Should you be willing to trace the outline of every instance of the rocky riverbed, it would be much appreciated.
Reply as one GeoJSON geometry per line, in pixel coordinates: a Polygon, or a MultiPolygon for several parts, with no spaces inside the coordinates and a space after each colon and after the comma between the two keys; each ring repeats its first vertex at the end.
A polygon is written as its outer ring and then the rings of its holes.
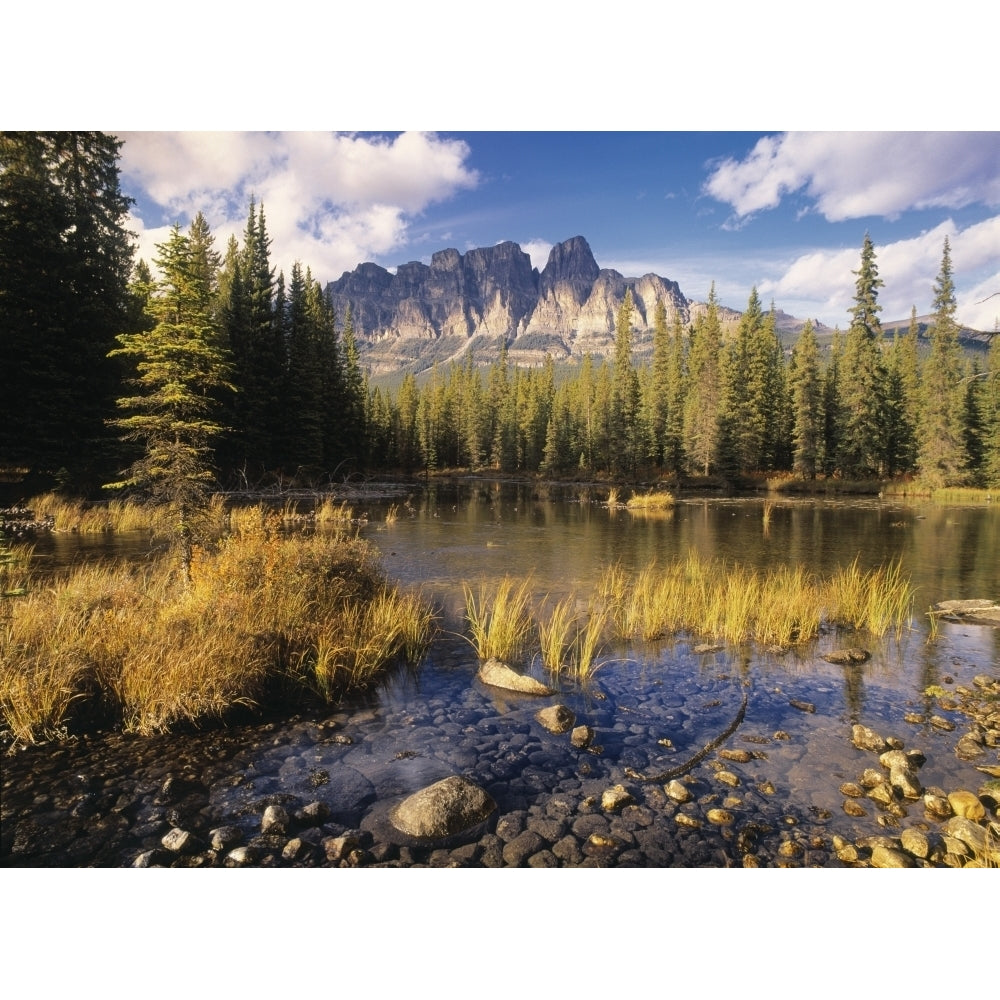
{"type": "Polygon", "coordinates": [[[626,658],[585,690],[567,689],[546,696],[509,692],[482,682],[466,645],[441,643],[417,676],[398,675],[376,696],[327,712],[149,739],[108,732],[12,751],[3,756],[2,863],[6,866],[659,866],[957,866],[998,862],[1000,773],[1000,680],[993,666],[957,657],[938,691],[911,699],[867,676],[862,705],[852,698],[850,676],[862,666],[824,666],[817,651],[809,668],[787,669],[680,644],[669,652],[670,668],[662,669],[662,658],[626,658]],[[414,836],[392,821],[413,794],[451,776],[482,790],[492,807],[468,829],[435,837],[414,836]],[[702,753],[737,720],[730,736],[702,753]]]}

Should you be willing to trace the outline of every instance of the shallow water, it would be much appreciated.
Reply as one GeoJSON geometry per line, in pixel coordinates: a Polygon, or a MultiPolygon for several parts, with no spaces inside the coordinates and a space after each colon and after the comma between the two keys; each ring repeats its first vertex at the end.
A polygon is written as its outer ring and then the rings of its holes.
{"type": "MultiPolygon", "coordinates": [[[[55,769],[40,747],[13,758],[20,795],[28,802],[32,773],[44,773],[47,790],[35,812],[54,822],[76,775],[90,767],[131,774],[148,799],[110,849],[64,846],[68,863],[124,864],[156,843],[166,817],[151,789],[170,771],[195,772],[206,791],[200,821],[205,828],[236,822],[252,837],[265,801],[321,801],[341,827],[366,829],[378,843],[394,839],[385,815],[403,796],[449,774],[461,774],[487,789],[499,806],[475,863],[486,864],[523,829],[540,830],[561,864],[739,865],[736,832],[754,823],[769,828],[759,849],[764,863],[777,862],[779,844],[791,837],[803,848],[795,863],[837,864],[828,844],[833,833],[850,839],[885,831],[873,803],[860,818],[845,814],[839,786],[878,762],[850,742],[851,724],[859,722],[927,754],[919,778],[925,787],[978,789],[984,775],[954,754],[955,742],[969,724],[959,711],[945,711],[923,693],[927,685],[971,686],[974,675],[998,673],[1000,629],[943,623],[939,637],[929,644],[921,609],[943,598],[1000,597],[1000,514],[996,507],[910,506],[882,501],[781,500],[765,530],[762,499],[683,498],[668,515],[639,516],[605,507],[600,489],[551,490],[476,482],[443,486],[354,505],[368,520],[362,532],[380,548],[389,577],[420,590],[440,608],[445,635],[415,672],[398,672],[376,694],[328,713],[206,736],[70,746],[55,769]],[[605,566],[618,561],[628,571],[692,551],[761,568],[801,564],[822,575],[857,559],[864,569],[897,559],[918,590],[913,626],[897,640],[834,632],[781,655],[739,646],[698,655],[688,640],[607,648],[592,683],[582,688],[564,679],[556,696],[540,699],[507,694],[480,684],[471,647],[461,639],[462,587],[510,574],[531,577],[535,596],[590,593],[605,566]],[[659,773],[687,760],[733,720],[746,693],[746,719],[723,746],[752,752],[747,763],[720,762],[712,753],[687,778],[698,806],[723,805],[737,816],[733,828],[684,829],[660,784],[638,784],[627,772],[659,773]],[[568,735],[550,735],[534,719],[538,708],[558,701],[597,732],[591,751],[572,748],[568,735]],[[870,662],[848,668],[831,666],[821,656],[833,648],[859,644],[873,652],[870,662]],[[637,801],[619,816],[604,815],[598,806],[603,790],[624,783],[637,801]],[[957,726],[954,732],[902,718],[908,713],[943,717],[957,726]],[[590,832],[607,834],[618,846],[609,853],[588,846],[590,832]],[[720,768],[736,776],[736,785],[719,783],[720,768]],[[399,519],[387,524],[389,505],[395,505],[399,519]]],[[[38,863],[60,863],[57,847],[38,863]]],[[[426,862],[430,852],[402,857],[426,862]]]]}

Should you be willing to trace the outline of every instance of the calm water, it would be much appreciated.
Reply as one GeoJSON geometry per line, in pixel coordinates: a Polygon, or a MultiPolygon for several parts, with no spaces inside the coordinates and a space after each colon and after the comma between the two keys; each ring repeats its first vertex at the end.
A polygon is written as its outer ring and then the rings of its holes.
{"type": "MultiPolygon", "coordinates": [[[[749,697],[745,721],[727,745],[763,748],[743,770],[730,799],[743,819],[762,816],[778,831],[789,816],[850,838],[880,832],[874,812],[860,818],[845,815],[839,786],[875,761],[850,744],[850,725],[857,721],[923,750],[929,758],[919,777],[925,786],[978,788],[983,775],[954,755],[954,743],[969,724],[959,713],[943,711],[922,693],[929,684],[970,685],[973,676],[1000,670],[1000,629],[944,623],[939,638],[929,644],[923,611],[941,599],[1000,598],[1000,506],[911,505],[887,500],[776,500],[765,530],[762,498],[683,497],[667,515],[644,516],[607,508],[603,488],[543,488],[468,481],[351,500],[356,514],[368,517],[361,533],[380,548],[388,577],[420,590],[442,610],[445,630],[462,631],[463,587],[509,575],[530,576],[536,596],[591,593],[605,567],[619,562],[627,571],[694,552],[763,569],[788,563],[825,575],[856,560],[866,569],[898,559],[917,590],[913,625],[900,640],[832,632],[780,656],[743,646],[697,655],[684,637],[665,643],[607,647],[593,684],[585,691],[564,680],[556,698],[597,731],[600,754],[572,750],[566,736],[547,735],[533,719],[540,702],[503,695],[475,681],[477,662],[466,643],[446,640],[433,648],[417,672],[399,675],[361,705],[345,705],[330,717],[349,743],[319,739],[314,727],[290,723],[282,737],[264,742],[251,730],[237,759],[241,782],[221,782],[212,795],[218,823],[248,815],[263,796],[294,792],[321,798],[346,822],[376,828],[399,797],[447,774],[464,774],[488,789],[504,818],[586,808],[586,801],[615,783],[627,783],[626,768],[659,772],[685,760],[732,720],[744,692],[749,697]],[[821,659],[825,651],[860,644],[874,654],[864,666],[834,667],[821,659]],[[906,713],[944,714],[956,724],[953,734],[902,718],[906,713]],[[308,777],[329,772],[330,782],[303,793],[308,777]],[[792,702],[809,702],[816,710],[804,713],[792,702]],[[390,506],[399,518],[387,524],[390,506]]],[[[732,841],[704,830],[684,842],[669,814],[653,821],[644,859],[647,864],[730,864],[732,841]]],[[[64,563],[98,554],[86,539],[55,539],[38,544],[38,558],[64,563]]],[[[147,558],[149,539],[139,536],[117,541],[121,557],[147,558]]],[[[699,796],[718,792],[708,760],[693,771],[699,796]]]]}

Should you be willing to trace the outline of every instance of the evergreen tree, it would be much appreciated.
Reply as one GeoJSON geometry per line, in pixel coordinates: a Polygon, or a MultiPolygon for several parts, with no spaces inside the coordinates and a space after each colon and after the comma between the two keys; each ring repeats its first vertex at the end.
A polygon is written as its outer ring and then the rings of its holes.
{"type": "Polygon", "coordinates": [[[672,341],[668,327],[666,310],[662,300],[657,299],[654,316],[653,354],[646,395],[648,401],[646,407],[650,445],[650,458],[657,467],[664,467],[665,461],[673,384],[672,386],[672,341]]]}
{"type": "Polygon", "coordinates": [[[886,372],[882,357],[882,329],[877,315],[881,308],[877,301],[878,288],[884,284],[878,277],[874,247],[867,232],[862,247],[860,268],[857,272],[855,303],[851,310],[852,321],[848,333],[840,371],[840,390],[839,411],[842,418],[838,433],[839,439],[838,464],[844,475],[852,477],[874,477],[884,475],[888,466],[886,431],[888,420],[886,372]]]}
{"type": "Polygon", "coordinates": [[[631,475],[635,472],[641,450],[639,410],[640,399],[638,378],[633,365],[632,350],[632,328],[634,305],[631,289],[628,289],[616,317],[614,367],[609,423],[612,469],[631,475]]]}
{"type": "Polygon", "coordinates": [[[141,332],[120,334],[114,354],[134,363],[136,394],[118,399],[118,406],[123,415],[110,422],[126,440],[140,443],[143,454],[110,489],[137,488],[168,504],[175,513],[184,579],[189,582],[192,547],[198,517],[214,478],[212,467],[214,444],[222,429],[218,421],[217,391],[229,387],[230,363],[205,304],[210,297],[189,240],[175,224],[167,241],[159,245],[156,263],[162,276],[148,305],[153,327],[141,332]]]}
{"type": "Polygon", "coordinates": [[[959,482],[966,463],[963,423],[964,394],[961,385],[963,372],[956,317],[956,306],[949,240],[945,237],[940,271],[934,286],[934,310],[930,328],[930,354],[923,368],[921,389],[922,403],[918,433],[918,463],[922,480],[932,485],[941,486],[959,482]]]}
{"type": "Polygon", "coordinates": [[[685,450],[690,472],[707,476],[717,466],[721,433],[720,408],[723,392],[720,362],[722,336],[714,283],[709,294],[707,311],[697,319],[692,332],[688,363],[688,392],[685,407],[684,432],[685,450]]]}
{"type": "Polygon", "coordinates": [[[666,368],[667,394],[667,417],[663,438],[662,466],[669,472],[680,472],[684,465],[684,403],[686,392],[685,348],[681,317],[679,313],[675,311],[666,368]]]}
{"type": "Polygon", "coordinates": [[[132,267],[132,234],[125,229],[130,200],[120,192],[118,160],[121,142],[101,132],[0,132],[0,463],[50,477],[77,488],[87,488],[110,469],[116,444],[105,422],[112,414],[121,368],[107,356],[129,319],[129,283],[132,267]]]}
{"type": "Polygon", "coordinates": [[[823,383],[819,365],[819,350],[812,322],[807,320],[797,340],[793,353],[791,373],[791,386],[794,418],[793,429],[793,470],[805,478],[814,479],[822,466],[824,437],[823,383]]]}
{"type": "Polygon", "coordinates": [[[991,344],[986,363],[980,400],[983,427],[982,446],[982,482],[985,487],[992,489],[1000,489],[1000,323],[993,332],[991,344]]]}
{"type": "Polygon", "coordinates": [[[345,314],[339,342],[340,376],[338,414],[340,426],[340,451],[337,464],[347,463],[361,469],[366,463],[364,410],[367,393],[364,376],[361,369],[354,331],[352,311],[349,305],[345,314]]]}

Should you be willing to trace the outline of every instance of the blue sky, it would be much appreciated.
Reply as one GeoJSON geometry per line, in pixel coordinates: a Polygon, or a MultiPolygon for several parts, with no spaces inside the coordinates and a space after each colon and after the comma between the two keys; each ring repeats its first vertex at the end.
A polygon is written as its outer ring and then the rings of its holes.
{"type": "Polygon", "coordinates": [[[687,297],[704,301],[713,280],[721,303],[741,309],[755,285],[763,299],[794,315],[846,328],[862,241],[868,231],[876,246],[883,321],[930,312],[945,234],[951,242],[960,318],[971,326],[992,331],[1000,313],[1000,133],[889,132],[517,132],[448,133],[212,132],[123,132],[122,188],[136,199],[134,227],[140,235],[140,251],[148,260],[174,220],[184,225],[201,209],[214,230],[220,251],[231,233],[240,234],[251,195],[264,204],[275,265],[287,273],[298,259],[325,283],[368,259],[390,268],[448,247],[467,249],[513,239],[541,269],[553,244],[579,234],[588,239],[598,263],[634,277],[651,271],[678,282],[687,297]]]}

